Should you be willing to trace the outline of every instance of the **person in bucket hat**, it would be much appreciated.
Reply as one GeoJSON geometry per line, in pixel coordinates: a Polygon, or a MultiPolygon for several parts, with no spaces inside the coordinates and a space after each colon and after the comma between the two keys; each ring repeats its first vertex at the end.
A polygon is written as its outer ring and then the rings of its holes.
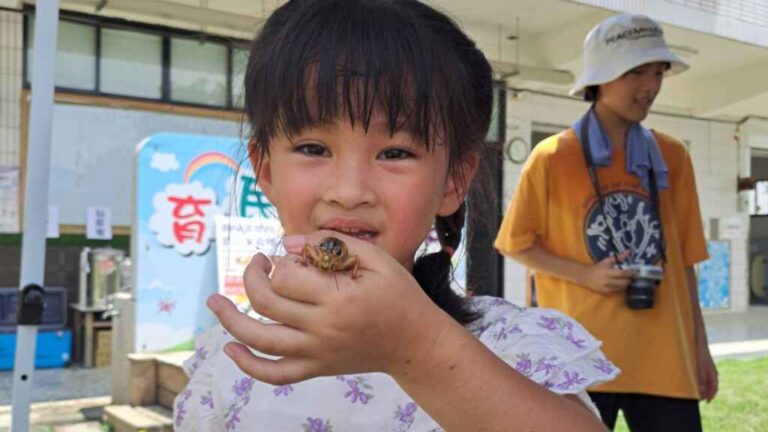
{"type": "Polygon", "coordinates": [[[494,244],[503,255],[523,263],[534,272],[537,305],[561,310],[577,320],[602,342],[605,354],[622,372],[615,380],[589,389],[606,426],[612,429],[621,409],[632,431],[701,431],[698,400],[711,400],[718,390],[717,372],[708,347],[698,296],[694,265],[708,258],[692,163],[684,145],[672,136],[645,128],[641,123],[647,116],[666,76],[683,72],[689,67],[668,49],[661,26],[643,15],[616,15],[600,23],[589,32],[584,43],[584,69],[570,93],[592,103],[586,113],[569,128],[539,143],[528,158],[494,244]]]}

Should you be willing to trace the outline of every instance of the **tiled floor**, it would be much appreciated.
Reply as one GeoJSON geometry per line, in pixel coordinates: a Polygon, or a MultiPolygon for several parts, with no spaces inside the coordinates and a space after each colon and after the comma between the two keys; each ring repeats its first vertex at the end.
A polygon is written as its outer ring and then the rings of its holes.
{"type": "Polygon", "coordinates": [[[768,306],[752,306],[746,312],[738,313],[717,312],[705,314],[705,321],[708,337],[710,344],[714,343],[743,341],[764,339],[768,339],[768,306]]]}
{"type": "MultiPolygon", "coordinates": [[[[31,402],[38,402],[85,398],[99,396],[111,395],[111,372],[109,368],[91,368],[69,367],[71,368],[39,369],[34,372],[31,398],[31,402]]],[[[12,371],[2,371],[0,375],[0,406],[11,404],[13,376],[12,371]]]]}

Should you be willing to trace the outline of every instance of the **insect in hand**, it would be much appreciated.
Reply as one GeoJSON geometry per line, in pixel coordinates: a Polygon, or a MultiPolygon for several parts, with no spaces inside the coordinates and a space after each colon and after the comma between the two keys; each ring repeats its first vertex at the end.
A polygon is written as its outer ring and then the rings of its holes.
{"type": "Polygon", "coordinates": [[[305,244],[302,253],[302,264],[306,265],[308,262],[318,268],[325,271],[334,272],[352,270],[352,279],[358,278],[359,257],[355,255],[350,255],[347,247],[345,243],[339,239],[334,237],[327,237],[321,241],[319,245],[315,246],[310,244],[305,244]]]}

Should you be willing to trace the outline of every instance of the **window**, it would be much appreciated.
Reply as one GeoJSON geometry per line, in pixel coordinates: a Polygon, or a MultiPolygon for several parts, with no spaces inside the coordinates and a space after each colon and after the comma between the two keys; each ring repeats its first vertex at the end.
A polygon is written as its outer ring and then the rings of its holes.
{"type": "Polygon", "coordinates": [[[156,35],[132,31],[104,28],[101,34],[100,90],[106,93],[156,99],[160,99],[162,95],[162,38],[156,35]]]}
{"type": "MultiPolygon", "coordinates": [[[[135,23],[73,12],[64,12],[59,22],[56,61],[55,85],[57,90],[121,96],[157,101],[240,110],[243,106],[243,79],[248,57],[247,42],[147,24],[135,23]]],[[[34,13],[25,16],[25,87],[31,87],[34,40],[34,13]]]]}
{"type": "Polygon", "coordinates": [[[768,180],[758,180],[755,185],[755,189],[749,192],[749,213],[753,216],[764,216],[768,215],[768,180]]]}
{"type": "Polygon", "coordinates": [[[495,82],[493,89],[493,97],[491,119],[490,126],[485,141],[492,143],[501,143],[504,135],[504,129],[506,126],[506,122],[504,118],[505,114],[505,105],[506,91],[504,82],[495,82]]]}
{"type": "MultiPolygon", "coordinates": [[[[87,25],[65,21],[60,21],[58,26],[57,43],[57,48],[55,60],[55,87],[80,90],[96,90],[96,33],[94,27],[87,25]]],[[[27,19],[28,26],[27,37],[27,80],[31,82],[33,63],[34,31],[34,17],[32,16],[27,19]]]]}
{"type": "Polygon", "coordinates": [[[173,38],[171,42],[171,61],[170,78],[171,82],[170,97],[175,101],[211,105],[225,106],[227,102],[227,48],[223,45],[211,43],[201,43],[196,40],[173,38]]]}
{"type": "Polygon", "coordinates": [[[231,98],[233,107],[243,108],[244,104],[244,79],[245,71],[247,66],[248,50],[239,48],[233,48],[231,51],[231,55],[232,69],[230,78],[231,82],[231,98]]]}

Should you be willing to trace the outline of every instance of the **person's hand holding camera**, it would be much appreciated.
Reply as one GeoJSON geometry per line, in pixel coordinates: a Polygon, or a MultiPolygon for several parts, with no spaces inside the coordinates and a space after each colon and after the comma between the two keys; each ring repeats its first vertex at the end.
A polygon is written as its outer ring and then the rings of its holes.
{"type": "Polygon", "coordinates": [[[610,256],[595,264],[587,268],[583,275],[581,285],[585,286],[593,290],[604,294],[608,294],[625,291],[635,275],[633,271],[621,269],[617,267],[617,263],[622,261],[629,257],[629,251],[625,251],[616,256],[610,256]]]}

